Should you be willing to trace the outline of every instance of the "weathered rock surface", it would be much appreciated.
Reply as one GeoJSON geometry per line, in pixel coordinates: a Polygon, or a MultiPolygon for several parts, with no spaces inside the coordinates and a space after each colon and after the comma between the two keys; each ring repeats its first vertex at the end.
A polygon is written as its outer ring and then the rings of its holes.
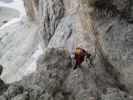
{"type": "Polygon", "coordinates": [[[132,96],[130,96],[125,92],[122,90],[120,90],[116,83],[116,79],[115,81],[108,73],[103,70],[105,69],[101,70],[103,66],[99,66],[95,65],[95,67],[90,67],[85,61],[81,69],[79,68],[75,70],[72,69],[73,65],[72,60],[68,51],[64,50],[64,48],[57,49],[53,48],[49,48],[48,50],[47,48],[45,55],[43,55],[39,58],[37,71],[30,76],[19,82],[14,83],[10,84],[10,85],[6,92],[5,92],[0,96],[0,100],[84,100],[94,98],[95,98],[95,100],[101,99],[99,100],[132,100],[132,96]]]}
{"type": "MultiPolygon", "coordinates": [[[[105,6],[107,6],[107,4],[105,5],[101,5],[103,4],[99,5],[104,7],[102,9],[99,9],[95,4],[96,10],[95,12],[94,12],[97,17],[94,21],[95,23],[95,33],[97,44],[97,46],[102,53],[105,59],[113,66],[115,70],[117,70],[119,74],[118,77],[119,77],[118,79],[121,83],[125,85],[132,94],[133,92],[132,86],[133,88],[132,79],[133,81],[132,74],[132,65],[133,67],[132,58],[133,58],[132,53],[132,43],[133,45],[132,36],[132,32],[133,26],[132,21],[133,17],[132,16],[132,12],[133,10],[131,9],[133,5],[131,0],[115,0],[109,4],[113,6],[110,9],[110,11],[108,7],[108,13],[107,11],[106,13],[107,9],[105,6]],[[110,12],[112,12],[111,16],[110,13],[110,12]],[[116,12],[116,14],[113,13],[116,12]]],[[[103,2],[105,1],[101,1],[99,2],[103,2]]]]}
{"type": "MultiPolygon", "coordinates": [[[[5,82],[0,78],[0,95],[4,94],[2,93],[5,92],[8,87],[7,83],[6,85],[5,82]]],[[[1,64],[0,66],[0,76],[1,76],[3,70],[3,66],[1,64]]]]}
{"type": "Polygon", "coordinates": [[[5,24],[12,20],[12,19],[17,18],[20,16],[19,10],[18,12],[16,9],[15,9],[3,7],[0,7],[0,14],[1,12],[0,17],[0,27],[5,24]]]}
{"type": "Polygon", "coordinates": [[[32,72],[32,71],[36,69],[36,60],[38,55],[34,55],[38,49],[38,44],[39,39],[37,38],[38,36],[36,32],[38,28],[39,27],[35,25],[37,24],[33,22],[26,19],[24,19],[16,23],[12,24],[12,25],[0,30],[0,64],[2,64],[4,68],[3,71],[2,78],[5,82],[9,83],[20,80],[25,75],[32,72]]]}
{"type": "Polygon", "coordinates": [[[37,19],[38,15],[38,10],[39,4],[39,0],[23,0],[26,12],[26,13],[31,19],[35,20],[36,19],[37,21],[38,17],[37,19]]]}
{"type": "Polygon", "coordinates": [[[132,96],[127,96],[127,94],[123,92],[113,88],[108,88],[106,92],[108,93],[103,94],[101,98],[103,100],[124,100],[133,99],[132,96]]]}
{"type": "Polygon", "coordinates": [[[38,22],[40,27],[39,33],[40,33],[42,47],[45,55],[42,55],[38,61],[38,67],[36,71],[32,75],[21,81],[17,83],[13,83],[8,89],[1,97],[4,100],[5,97],[9,98],[12,100],[50,100],[86,100],[90,99],[111,100],[132,100],[133,98],[129,94],[133,95],[133,88],[132,57],[132,46],[133,10],[132,8],[133,4],[132,0],[68,0],[24,0],[25,8],[26,6],[27,15],[38,22]],[[79,46],[85,49],[93,55],[96,55],[95,60],[95,67],[90,67],[85,61],[82,65],[82,68],[74,70],[72,70],[72,62],[71,55],[74,49],[79,46]],[[55,48],[59,48],[64,46],[65,50],[61,49],[53,49],[55,48]],[[52,49],[47,49],[47,47],[55,47],[52,49]],[[70,53],[69,55],[68,50],[70,53]]]}
{"type": "Polygon", "coordinates": [[[0,0],[0,1],[4,2],[9,3],[13,2],[13,0],[0,0]]]}
{"type": "Polygon", "coordinates": [[[39,54],[40,46],[38,44],[39,39],[38,38],[36,30],[37,32],[38,27],[35,22],[31,21],[30,21],[26,18],[25,13],[24,6],[22,0],[0,0],[0,65],[1,63],[4,67],[4,69],[1,77],[6,83],[17,81],[21,79],[22,79],[22,77],[32,72],[36,69],[36,61],[39,54]],[[11,1],[8,3],[6,2],[11,1]]]}
{"type": "Polygon", "coordinates": [[[67,48],[71,52],[73,52],[74,48],[78,46],[83,47],[81,48],[86,48],[89,52],[94,53],[95,53],[96,48],[101,54],[101,60],[103,60],[104,66],[108,68],[109,65],[117,75],[117,80],[122,84],[131,92],[133,91],[132,87],[132,34],[132,22],[133,16],[132,11],[133,13],[132,7],[133,5],[131,0],[93,0],[95,1],[89,0],[57,0],[51,1],[43,0],[39,0],[40,4],[39,5],[39,10],[41,18],[40,17],[41,23],[41,28],[40,33],[43,40],[44,50],[47,46],[50,47],[63,47],[67,48]],[[59,6],[58,5],[54,6],[58,2],[59,6]],[[55,9],[56,7],[57,6],[58,9],[55,9]]]}

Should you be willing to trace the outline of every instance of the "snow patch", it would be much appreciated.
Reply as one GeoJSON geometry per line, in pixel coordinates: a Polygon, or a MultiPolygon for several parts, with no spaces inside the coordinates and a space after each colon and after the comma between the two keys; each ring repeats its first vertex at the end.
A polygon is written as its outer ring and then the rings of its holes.
{"type": "Polygon", "coordinates": [[[15,18],[10,21],[7,23],[1,26],[0,29],[1,30],[9,26],[22,20],[22,17],[18,17],[20,18],[15,18]]]}
{"type": "Polygon", "coordinates": [[[0,7],[6,7],[18,10],[21,14],[21,16],[26,16],[24,5],[22,0],[14,0],[13,2],[9,3],[5,3],[0,1],[0,7]]]}
{"type": "Polygon", "coordinates": [[[22,20],[21,19],[25,16],[26,16],[26,14],[23,2],[22,0],[14,0],[13,2],[9,3],[5,3],[1,1],[0,2],[0,7],[5,7],[14,9],[19,11],[20,12],[20,16],[17,18],[12,19],[12,20],[5,24],[0,27],[0,30],[5,28],[6,27],[10,25],[18,22],[22,20]]]}
{"type": "Polygon", "coordinates": [[[36,71],[37,66],[36,62],[39,57],[39,56],[43,54],[43,49],[42,51],[41,45],[38,45],[38,47],[35,51],[31,58],[32,63],[31,61],[31,63],[27,68],[24,73],[24,75],[30,74],[34,72],[35,71],[36,71]]]}

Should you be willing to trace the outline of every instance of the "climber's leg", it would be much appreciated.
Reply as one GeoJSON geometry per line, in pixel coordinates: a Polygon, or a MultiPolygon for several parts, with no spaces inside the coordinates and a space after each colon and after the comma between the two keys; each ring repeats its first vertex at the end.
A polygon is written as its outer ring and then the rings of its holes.
{"type": "Polygon", "coordinates": [[[77,69],[78,65],[79,64],[75,64],[74,69],[73,67],[74,70],[77,69]]]}
{"type": "Polygon", "coordinates": [[[78,68],[81,68],[81,64],[78,64],[78,68]]]}

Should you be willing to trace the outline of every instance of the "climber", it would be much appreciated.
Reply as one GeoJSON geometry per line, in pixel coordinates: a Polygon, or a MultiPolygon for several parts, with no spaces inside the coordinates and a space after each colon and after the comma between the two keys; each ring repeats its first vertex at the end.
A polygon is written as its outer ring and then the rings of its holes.
{"type": "Polygon", "coordinates": [[[75,54],[74,57],[75,61],[75,65],[74,69],[78,68],[76,67],[81,67],[82,62],[84,61],[85,57],[88,59],[90,59],[91,55],[90,53],[86,53],[88,52],[83,49],[78,47],[77,49],[76,47],[76,50],[74,54],[75,54]]]}

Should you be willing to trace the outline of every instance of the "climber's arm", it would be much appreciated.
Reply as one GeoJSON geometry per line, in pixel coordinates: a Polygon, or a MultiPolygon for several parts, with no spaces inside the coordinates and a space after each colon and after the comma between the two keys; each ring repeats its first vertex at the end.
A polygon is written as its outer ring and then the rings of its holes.
{"type": "Polygon", "coordinates": [[[72,52],[71,57],[71,58],[75,59],[75,52],[72,52]]]}

